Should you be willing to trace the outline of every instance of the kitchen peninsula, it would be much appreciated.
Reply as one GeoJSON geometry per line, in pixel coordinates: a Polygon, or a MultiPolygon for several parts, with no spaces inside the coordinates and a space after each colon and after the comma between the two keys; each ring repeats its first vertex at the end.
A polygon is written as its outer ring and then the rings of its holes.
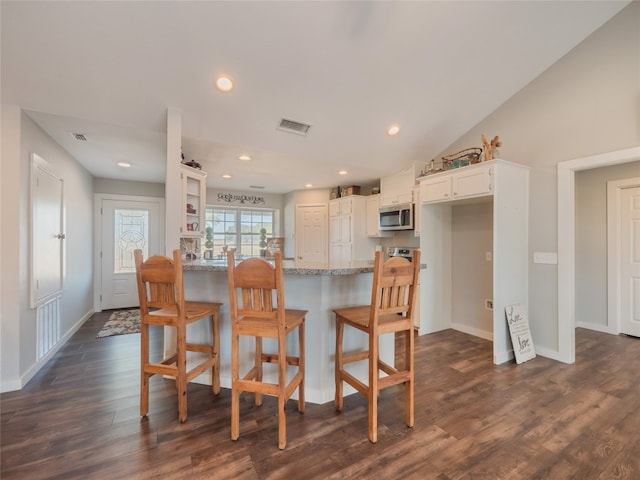
{"type": "MultiPolygon", "coordinates": [[[[373,274],[373,261],[354,262],[348,266],[330,266],[326,268],[296,268],[294,260],[284,260],[285,303],[288,308],[308,309],[305,326],[305,400],[312,403],[325,403],[333,400],[335,391],[334,368],[335,342],[335,321],[332,308],[370,303],[373,274]]],[[[226,260],[196,260],[183,262],[185,293],[190,300],[222,302],[220,329],[220,350],[221,386],[230,388],[231,337],[226,260]]],[[[250,368],[254,345],[253,339],[241,337],[241,376],[250,368]]],[[[199,322],[189,326],[187,336],[189,341],[195,341],[201,338],[210,338],[207,322],[199,322]]],[[[381,358],[393,365],[394,353],[394,340],[392,334],[380,341],[381,358]]],[[[367,337],[356,331],[345,335],[345,351],[366,345],[367,337]]],[[[362,380],[367,378],[366,362],[353,365],[352,373],[362,380]]],[[[265,376],[275,379],[276,371],[273,365],[265,365],[265,376]]],[[[286,345],[292,354],[298,354],[295,339],[291,338],[286,345]]],[[[197,380],[202,383],[210,384],[210,375],[204,374],[197,380]]],[[[265,351],[270,351],[273,339],[264,339],[265,351]]],[[[173,341],[172,337],[165,337],[165,342],[173,341]]],[[[345,388],[345,394],[356,392],[345,388]]]]}

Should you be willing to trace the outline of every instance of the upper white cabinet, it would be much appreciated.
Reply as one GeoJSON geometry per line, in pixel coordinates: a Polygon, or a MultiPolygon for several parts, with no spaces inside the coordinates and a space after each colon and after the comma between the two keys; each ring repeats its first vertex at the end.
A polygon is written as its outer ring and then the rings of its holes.
{"type": "Polygon", "coordinates": [[[380,195],[380,206],[385,206],[413,202],[413,196],[412,194],[415,183],[415,168],[412,164],[412,166],[395,174],[381,178],[380,183],[381,192],[380,195]]]}
{"type": "Polygon", "coordinates": [[[420,203],[426,203],[448,201],[479,196],[489,195],[493,194],[494,172],[495,165],[491,162],[486,162],[454,170],[440,173],[428,176],[421,180],[420,187],[420,203]]]}
{"type": "Polygon", "coordinates": [[[181,237],[200,237],[204,234],[205,224],[206,194],[206,172],[183,165],[181,165],[182,201],[182,214],[181,237]]]}
{"type": "Polygon", "coordinates": [[[378,237],[390,236],[392,232],[385,231],[381,231],[379,227],[379,222],[380,194],[373,195],[366,196],[367,233],[367,236],[372,237],[378,237]]]}
{"type": "Polygon", "coordinates": [[[334,266],[349,265],[353,262],[364,260],[372,260],[374,256],[374,248],[373,240],[368,238],[366,233],[367,213],[366,197],[355,195],[329,201],[329,263],[334,266]]]}

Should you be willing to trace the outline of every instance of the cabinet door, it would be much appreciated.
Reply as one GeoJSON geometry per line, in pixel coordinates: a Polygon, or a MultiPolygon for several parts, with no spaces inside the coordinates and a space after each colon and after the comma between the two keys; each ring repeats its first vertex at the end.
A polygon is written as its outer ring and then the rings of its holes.
{"type": "Polygon", "coordinates": [[[414,169],[411,167],[397,173],[380,179],[381,193],[380,206],[386,206],[404,203],[410,203],[412,200],[412,191],[415,181],[414,169]]]}
{"type": "Polygon", "coordinates": [[[367,222],[366,226],[367,236],[372,237],[380,237],[381,233],[379,229],[379,217],[380,195],[371,195],[367,197],[366,210],[367,218],[367,222]]]}
{"type": "Polygon", "coordinates": [[[349,266],[351,262],[352,250],[352,244],[336,244],[334,245],[330,245],[330,253],[329,257],[330,265],[334,267],[349,266]]]}
{"type": "Polygon", "coordinates": [[[329,200],[329,217],[333,217],[337,216],[340,212],[340,199],[329,200]]]}
{"type": "Polygon", "coordinates": [[[329,226],[329,240],[330,244],[342,243],[342,229],[341,216],[336,215],[330,217],[329,226]]]}
{"type": "Polygon", "coordinates": [[[338,216],[340,221],[341,239],[342,243],[348,243],[352,242],[352,237],[351,232],[352,228],[352,215],[348,214],[338,216]]]}
{"type": "Polygon", "coordinates": [[[437,177],[424,179],[421,183],[420,190],[420,201],[423,203],[442,201],[451,199],[451,177],[448,175],[442,175],[437,177]]]}
{"type": "Polygon", "coordinates": [[[339,202],[339,214],[342,215],[348,215],[352,213],[353,209],[353,199],[348,197],[344,197],[346,198],[341,198],[339,202]]]}
{"type": "Polygon", "coordinates": [[[475,168],[471,170],[452,174],[452,196],[455,198],[493,194],[493,166],[485,166],[480,168],[475,168]]]}

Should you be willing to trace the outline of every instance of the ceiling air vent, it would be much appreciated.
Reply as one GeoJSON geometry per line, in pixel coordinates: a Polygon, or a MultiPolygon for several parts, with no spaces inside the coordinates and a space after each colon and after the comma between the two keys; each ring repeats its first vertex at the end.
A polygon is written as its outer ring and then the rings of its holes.
{"type": "Polygon", "coordinates": [[[76,140],[81,141],[87,141],[87,139],[85,135],[81,133],[72,133],[72,135],[76,140]]]}
{"type": "Polygon", "coordinates": [[[293,133],[300,135],[307,135],[308,132],[311,126],[303,123],[283,118],[280,123],[277,129],[288,132],[293,133]]]}
{"type": "Polygon", "coordinates": [[[255,189],[263,189],[266,187],[262,186],[254,185],[249,185],[250,188],[255,189]]]}

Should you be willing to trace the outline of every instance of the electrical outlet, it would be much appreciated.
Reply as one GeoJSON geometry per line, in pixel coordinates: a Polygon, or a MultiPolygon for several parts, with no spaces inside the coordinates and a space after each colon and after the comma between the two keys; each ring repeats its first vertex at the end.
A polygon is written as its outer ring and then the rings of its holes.
{"type": "Polygon", "coordinates": [[[486,299],[485,302],[485,308],[488,310],[493,310],[493,303],[492,299],[486,299]]]}

